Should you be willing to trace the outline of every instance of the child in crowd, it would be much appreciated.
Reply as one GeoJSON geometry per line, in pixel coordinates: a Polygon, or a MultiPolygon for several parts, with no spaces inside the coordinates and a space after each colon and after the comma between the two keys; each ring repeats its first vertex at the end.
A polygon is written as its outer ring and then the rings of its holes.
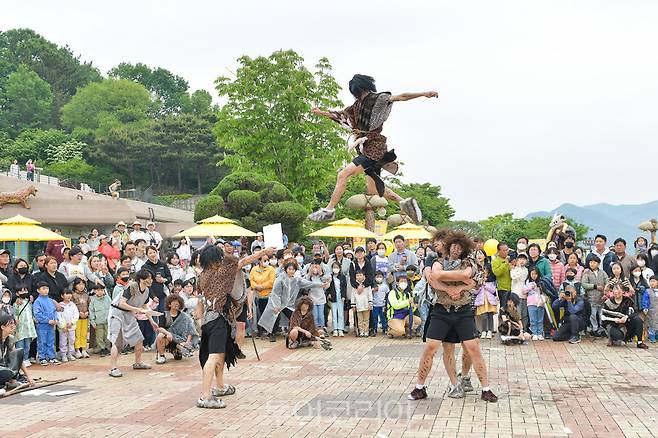
{"type": "Polygon", "coordinates": [[[600,319],[603,303],[604,292],[608,281],[608,276],[600,266],[601,259],[595,254],[589,254],[586,259],[587,266],[581,278],[581,282],[585,295],[590,307],[590,313],[591,335],[598,337],[605,336],[605,332],[600,324],[600,319]]]}
{"type": "Polygon", "coordinates": [[[370,318],[370,311],[372,308],[373,303],[372,288],[365,285],[366,277],[364,270],[359,270],[355,272],[355,277],[357,285],[353,290],[353,296],[351,299],[352,307],[355,308],[357,325],[355,333],[357,337],[368,337],[368,329],[370,318]]]}
{"type": "Polygon", "coordinates": [[[294,349],[301,347],[311,346],[313,338],[320,335],[321,331],[315,326],[314,319],[311,310],[313,303],[311,299],[307,296],[303,296],[296,302],[296,307],[290,318],[290,330],[286,338],[286,348],[294,349]]]}
{"type": "Polygon", "coordinates": [[[16,300],[13,306],[17,326],[15,335],[16,343],[16,348],[23,348],[23,366],[27,367],[31,366],[29,359],[30,344],[37,336],[36,330],[33,317],[33,306],[30,300],[28,291],[24,289],[18,292],[16,300]]]}
{"type": "Polygon", "coordinates": [[[39,295],[34,302],[33,309],[33,314],[36,325],[37,337],[37,350],[41,366],[45,366],[49,364],[59,364],[59,362],[55,357],[55,327],[57,323],[56,303],[48,296],[49,290],[48,284],[40,281],[37,285],[37,291],[39,295]]]}
{"type": "Polygon", "coordinates": [[[649,278],[649,288],[645,289],[642,302],[642,308],[646,316],[649,339],[651,343],[655,343],[658,338],[658,277],[654,275],[649,278]]]}
{"type": "MultiPolygon", "coordinates": [[[[135,315],[142,334],[144,338],[143,343],[143,347],[144,351],[151,351],[156,338],[156,332],[157,326],[150,317],[142,313],[135,315]]],[[[151,297],[146,304],[147,308],[153,310],[157,310],[159,302],[158,297],[151,297]]]]}
{"type": "Polygon", "coordinates": [[[312,311],[316,327],[324,329],[325,325],[324,314],[324,309],[327,301],[324,287],[323,286],[324,281],[322,277],[324,273],[322,266],[318,263],[313,262],[310,266],[308,270],[307,278],[315,284],[314,286],[309,289],[308,295],[313,302],[313,306],[312,311]]]}
{"type": "Polygon", "coordinates": [[[512,293],[507,295],[507,301],[501,309],[499,316],[499,321],[498,330],[500,334],[502,343],[505,344],[522,343],[530,339],[530,335],[524,331],[524,327],[521,319],[521,315],[518,308],[519,299],[517,295],[512,293]]]}
{"type": "Polygon", "coordinates": [[[407,276],[411,290],[413,290],[418,282],[421,280],[421,276],[418,274],[419,270],[417,266],[415,265],[410,265],[406,267],[407,276]]]}
{"type": "Polygon", "coordinates": [[[332,270],[332,274],[329,282],[329,286],[326,291],[328,301],[331,303],[333,336],[344,336],[345,331],[344,320],[344,304],[347,297],[347,278],[341,271],[341,264],[337,262],[333,262],[331,266],[332,270]]]}
{"type": "Polygon", "coordinates": [[[175,293],[180,295],[181,292],[183,287],[183,280],[179,279],[174,280],[172,284],[172,288],[171,293],[175,293]]]}
{"type": "Polygon", "coordinates": [[[86,349],[87,345],[87,340],[89,328],[89,310],[89,295],[86,288],[86,284],[84,280],[80,278],[76,278],[73,282],[73,289],[72,302],[76,305],[79,315],[79,317],[75,326],[75,359],[85,358],[89,358],[89,355],[86,349]]]}
{"type": "MultiPolygon", "coordinates": [[[[2,295],[0,299],[0,311],[8,314],[12,316],[14,315],[13,306],[12,308],[11,301],[12,295],[10,289],[2,289],[2,295]]],[[[1,282],[0,285],[1,287],[1,282]]]]}
{"type": "Polygon", "coordinates": [[[89,321],[95,332],[96,345],[99,350],[100,356],[104,357],[110,354],[107,336],[108,336],[108,319],[111,301],[102,284],[93,284],[92,289],[94,294],[90,299],[88,311],[89,311],[89,321]]]}
{"type": "Polygon", "coordinates": [[[181,360],[183,356],[187,357],[191,356],[191,350],[198,341],[198,336],[192,318],[187,314],[183,312],[184,302],[182,298],[177,294],[170,294],[165,301],[165,312],[159,319],[159,326],[157,330],[156,345],[156,364],[163,364],[166,362],[165,351],[169,351],[173,355],[175,360],[181,360]]]}
{"type": "Polygon", "coordinates": [[[559,292],[565,291],[567,286],[573,286],[579,296],[584,297],[584,290],[582,286],[581,282],[576,279],[577,274],[577,270],[574,268],[565,268],[565,281],[560,285],[559,292]]]}
{"type": "Polygon", "coordinates": [[[519,298],[519,303],[518,307],[521,317],[521,321],[525,329],[529,326],[529,320],[527,304],[527,294],[524,289],[525,283],[528,277],[527,260],[527,255],[521,252],[512,263],[513,267],[510,272],[511,280],[512,278],[511,292],[519,298]]]}
{"type": "Polygon", "coordinates": [[[381,328],[383,333],[386,334],[387,326],[387,322],[385,314],[385,305],[386,297],[389,292],[389,288],[385,281],[385,276],[383,272],[377,271],[375,275],[375,284],[372,289],[373,304],[372,321],[373,334],[376,336],[378,328],[378,324],[381,323],[381,328]]]}
{"type": "Polygon", "coordinates": [[[476,307],[476,316],[479,320],[481,329],[481,339],[492,339],[493,335],[493,318],[497,311],[498,299],[495,275],[491,271],[491,266],[485,262],[483,273],[485,281],[477,292],[474,303],[476,307]]]}
{"type": "Polygon", "coordinates": [[[75,352],[74,348],[77,322],[79,318],[79,312],[72,300],[73,293],[68,289],[63,289],[62,294],[61,311],[58,311],[59,350],[62,363],[76,360],[75,352]]]}
{"type": "Polygon", "coordinates": [[[530,325],[530,329],[532,333],[532,340],[544,340],[544,310],[545,300],[541,286],[541,273],[538,268],[534,267],[530,272],[523,291],[527,294],[527,300],[530,325]]]}

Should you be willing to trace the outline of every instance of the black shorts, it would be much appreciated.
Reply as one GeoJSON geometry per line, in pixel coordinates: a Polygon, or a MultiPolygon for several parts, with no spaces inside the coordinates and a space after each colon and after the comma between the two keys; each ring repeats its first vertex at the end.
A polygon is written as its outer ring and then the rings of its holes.
{"type": "Polygon", "coordinates": [[[240,314],[236,319],[236,321],[246,323],[247,321],[248,305],[245,303],[244,302],[242,311],[240,314]]]}
{"type": "Polygon", "coordinates": [[[366,170],[370,169],[374,171],[377,175],[381,175],[381,168],[378,162],[367,157],[364,155],[360,154],[354,158],[352,162],[354,164],[357,166],[362,166],[366,170]]]}
{"type": "Polygon", "coordinates": [[[427,335],[427,338],[450,343],[459,343],[477,338],[476,337],[476,331],[474,309],[469,305],[463,306],[456,311],[448,312],[444,306],[440,305],[434,305],[430,317],[430,323],[427,335]]]}
{"type": "Polygon", "coordinates": [[[224,317],[221,316],[201,326],[201,337],[199,347],[199,360],[202,368],[204,366],[210,354],[219,354],[226,353],[227,339],[229,335],[229,328],[228,323],[224,317]]]}

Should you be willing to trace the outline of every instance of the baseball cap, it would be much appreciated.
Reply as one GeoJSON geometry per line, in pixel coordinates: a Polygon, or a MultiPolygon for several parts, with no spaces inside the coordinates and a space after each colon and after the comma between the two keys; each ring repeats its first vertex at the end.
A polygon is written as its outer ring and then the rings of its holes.
{"type": "Polygon", "coordinates": [[[241,246],[240,242],[236,241],[231,242],[232,246],[235,247],[239,247],[241,246]]]}
{"type": "Polygon", "coordinates": [[[11,255],[10,251],[7,249],[3,249],[5,248],[1,249],[0,250],[0,255],[6,254],[11,255]]]}

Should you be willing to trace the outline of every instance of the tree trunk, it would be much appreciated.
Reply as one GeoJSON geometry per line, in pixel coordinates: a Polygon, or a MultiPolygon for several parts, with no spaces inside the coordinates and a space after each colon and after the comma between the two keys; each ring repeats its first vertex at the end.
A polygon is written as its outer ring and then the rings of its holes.
{"type": "Polygon", "coordinates": [[[375,221],[376,223],[375,213],[374,209],[370,208],[366,208],[365,211],[365,228],[370,231],[374,232],[375,228],[375,221]]]}
{"type": "Polygon", "coordinates": [[[178,187],[178,193],[182,193],[182,167],[179,160],[177,166],[178,187]]]}
{"type": "Polygon", "coordinates": [[[200,194],[202,193],[201,182],[201,167],[202,167],[200,163],[198,163],[197,166],[197,194],[201,195],[200,194]]]}

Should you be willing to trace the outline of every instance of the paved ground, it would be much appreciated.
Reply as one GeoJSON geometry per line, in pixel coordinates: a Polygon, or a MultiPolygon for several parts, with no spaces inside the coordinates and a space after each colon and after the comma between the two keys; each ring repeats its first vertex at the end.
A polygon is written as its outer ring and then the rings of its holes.
{"type": "Polygon", "coordinates": [[[193,437],[227,436],[236,437],[342,437],[488,437],[533,436],[585,437],[658,436],[658,348],[642,351],[632,347],[606,348],[604,340],[586,340],[577,345],[545,341],[524,346],[504,347],[494,341],[483,341],[483,350],[488,362],[493,389],[500,397],[498,404],[486,404],[473,394],[459,401],[443,397],[447,380],[440,361],[436,361],[428,388],[429,400],[408,403],[406,396],[412,388],[421,344],[419,340],[390,340],[382,337],[362,339],[346,337],[334,340],[335,349],[329,352],[319,349],[286,351],[281,340],[276,344],[258,340],[262,361],[258,363],[249,344],[247,349],[248,359],[228,373],[229,381],[237,386],[237,394],[226,398],[227,409],[216,411],[197,409],[194,404],[199,391],[199,370],[196,358],[166,364],[144,372],[128,370],[131,356],[122,356],[124,378],[114,380],[107,376],[107,361],[98,357],[55,367],[30,367],[33,375],[48,378],[77,376],[78,380],[49,389],[76,389],[81,393],[60,397],[16,395],[0,401],[0,436],[5,437],[109,436],[142,437],[188,436],[193,437]]]}

